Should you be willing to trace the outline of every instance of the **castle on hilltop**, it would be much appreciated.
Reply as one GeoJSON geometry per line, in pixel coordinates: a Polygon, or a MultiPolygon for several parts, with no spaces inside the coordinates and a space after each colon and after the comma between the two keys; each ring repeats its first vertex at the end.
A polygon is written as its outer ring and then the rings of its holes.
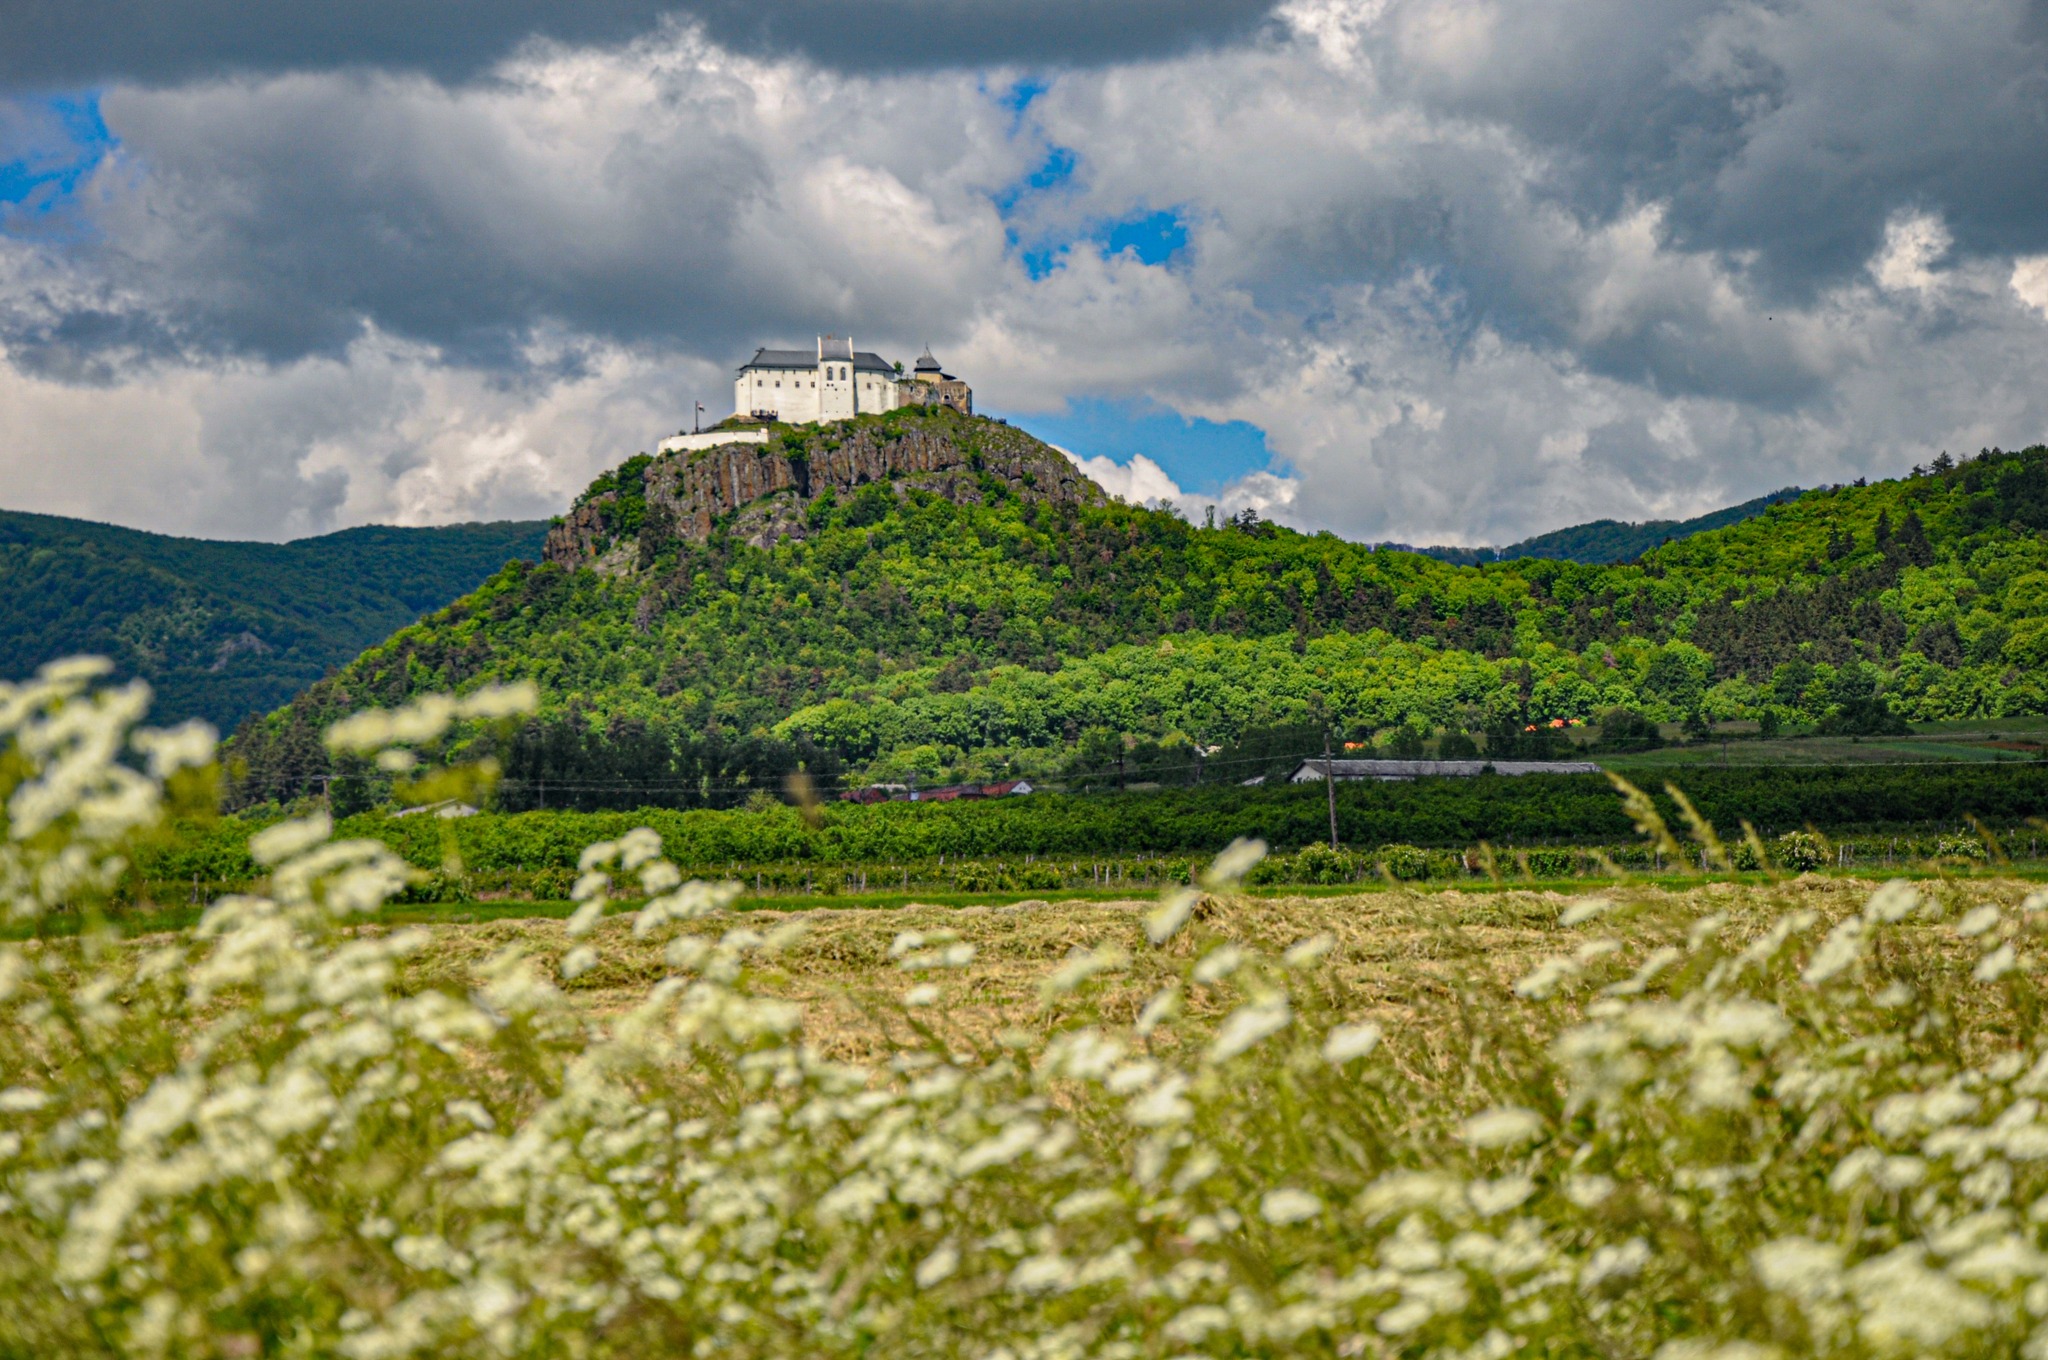
{"type": "Polygon", "coordinates": [[[942,405],[972,415],[972,395],[967,383],[943,372],[928,346],[909,373],[872,352],[856,350],[851,339],[822,336],[813,351],[760,348],[737,372],[734,409],[737,416],[797,424],[827,422],[914,405],[942,405]]]}

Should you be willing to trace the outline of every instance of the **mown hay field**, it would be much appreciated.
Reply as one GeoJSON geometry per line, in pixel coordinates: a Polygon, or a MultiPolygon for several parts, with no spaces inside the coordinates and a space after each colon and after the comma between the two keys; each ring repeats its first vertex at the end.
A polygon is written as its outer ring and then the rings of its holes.
{"type": "MultiPolygon", "coordinates": [[[[933,974],[941,999],[918,1010],[918,1019],[951,1036],[983,1045],[1006,1026],[1052,1028],[1059,1015],[1040,1000],[1040,983],[1071,954],[1108,943],[1130,954],[1128,962],[1100,979],[1096,1003],[1107,1020],[1129,1023],[1149,997],[1186,969],[1195,951],[1232,941],[1271,955],[1318,936],[1335,942],[1314,982],[1324,1002],[1338,1010],[1382,1021],[1390,1050],[1407,1052],[1418,1071],[1455,1071],[1461,1011],[1470,1006],[1505,1008],[1537,1031],[1565,1023],[1558,1008],[1516,1000],[1511,986],[1543,957],[1584,943],[1584,931],[1560,928],[1559,916],[1576,902],[1613,903],[1601,935],[1621,943],[1611,964],[1632,966],[1652,951],[1683,941],[1690,926],[1708,913],[1727,913],[1731,934],[1754,936],[1790,910],[1814,910],[1828,923],[1859,911],[1883,880],[1811,874],[1775,882],[1719,881],[1673,888],[1649,882],[1593,884],[1584,891],[1374,889],[1356,894],[1287,896],[1235,894],[1203,901],[1191,930],[1163,949],[1148,948],[1143,921],[1159,900],[1141,896],[1119,901],[1025,897],[1004,905],[727,911],[686,924],[681,931],[710,941],[737,927],[767,934],[787,926],[801,930],[754,979],[761,991],[804,1007],[807,1035],[841,1057],[871,1057],[904,1034],[902,995],[913,983],[890,950],[906,933],[956,937],[976,950],[972,966],[933,974]]],[[[556,916],[428,925],[429,941],[408,967],[409,985],[474,986],[484,966],[511,947],[553,968],[579,941],[556,916]]],[[[633,936],[630,912],[607,918],[590,937],[601,945],[599,965],[562,986],[573,1006],[598,1021],[636,1005],[669,971],[663,943],[633,936]]],[[[2042,885],[2028,878],[1975,875],[1921,884],[1928,901],[2015,906],[2042,885]]],[[[1912,944],[1959,967],[1969,957],[1944,930],[1931,926],[1913,933],[1912,944]]],[[[1186,1014],[1195,1024],[1212,1023],[1226,1008],[1221,1000],[1190,999],[1186,1014]]]]}

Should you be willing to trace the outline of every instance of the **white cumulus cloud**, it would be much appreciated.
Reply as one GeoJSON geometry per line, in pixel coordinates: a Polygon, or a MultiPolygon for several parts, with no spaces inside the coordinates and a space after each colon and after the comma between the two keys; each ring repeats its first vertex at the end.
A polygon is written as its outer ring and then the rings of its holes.
{"type": "Polygon", "coordinates": [[[1106,456],[1082,458],[1061,447],[1060,452],[1112,496],[1134,505],[1156,506],[1163,501],[1171,501],[1185,511],[1185,492],[1152,458],[1135,454],[1128,463],[1120,464],[1106,456]]]}

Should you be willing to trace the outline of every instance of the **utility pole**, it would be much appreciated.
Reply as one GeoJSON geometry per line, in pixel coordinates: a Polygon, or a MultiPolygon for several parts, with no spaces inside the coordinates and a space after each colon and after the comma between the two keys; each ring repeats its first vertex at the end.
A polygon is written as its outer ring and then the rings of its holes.
{"type": "Polygon", "coordinates": [[[1330,845],[1333,852],[1338,849],[1338,833],[1334,791],[1335,778],[1329,730],[1327,722],[1323,728],[1324,763],[1330,834],[1330,845]]]}

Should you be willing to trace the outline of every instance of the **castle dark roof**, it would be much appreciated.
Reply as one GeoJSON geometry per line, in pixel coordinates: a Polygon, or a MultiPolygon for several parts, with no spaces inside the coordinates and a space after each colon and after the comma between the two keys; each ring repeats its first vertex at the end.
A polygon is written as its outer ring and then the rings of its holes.
{"type": "Polygon", "coordinates": [[[932,354],[928,345],[916,361],[913,372],[920,374],[930,373],[935,374],[941,373],[941,366],[932,354]]]}
{"type": "MultiPolygon", "coordinates": [[[[763,347],[757,350],[754,356],[740,369],[815,370],[821,361],[816,349],[771,349],[763,347]]],[[[876,353],[863,351],[849,355],[846,343],[828,341],[824,347],[824,359],[828,361],[851,362],[856,371],[895,374],[895,367],[876,353]]]]}

